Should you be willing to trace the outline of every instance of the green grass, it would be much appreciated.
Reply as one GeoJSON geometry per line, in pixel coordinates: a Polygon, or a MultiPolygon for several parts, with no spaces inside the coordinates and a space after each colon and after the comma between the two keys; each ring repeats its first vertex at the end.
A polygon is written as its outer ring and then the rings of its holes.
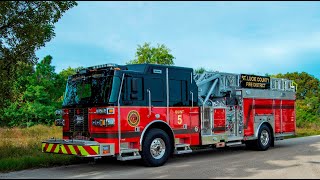
{"type": "Polygon", "coordinates": [[[6,172],[34,168],[55,166],[72,164],[81,162],[80,158],[75,157],[77,156],[56,154],[44,153],[41,152],[41,142],[52,137],[62,138],[62,131],[61,127],[54,126],[50,127],[41,125],[37,125],[29,128],[0,128],[0,172],[6,172]]]}
{"type": "Polygon", "coordinates": [[[307,127],[303,128],[297,128],[296,131],[296,136],[293,137],[300,137],[309,136],[316,135],[320,135],[320,128],[318,127],[307,127]]]}

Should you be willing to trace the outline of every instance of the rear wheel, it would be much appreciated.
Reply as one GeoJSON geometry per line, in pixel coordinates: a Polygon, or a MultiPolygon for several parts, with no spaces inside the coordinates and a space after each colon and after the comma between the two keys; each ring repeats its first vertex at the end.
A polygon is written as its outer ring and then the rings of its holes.
{"type": "Polygon", "coordinates": [[[167,160],[171,152],[172,147],[171,146],[170,139],[166,132],[160,129],[151,129],[146,135],[142,145],[142,150],[141,155],[144,162],[146,166],[150,166],[154,167],[164,165],[167,160]]]}
{"type": "Polygon", "coordinates": [[[264,124],[260,127],[258,135],[258,138],[256,144],[256,148],[259,150],[264,151],[268,149],[270,147],[271,143],[271,133],[269,127],[264,124]]]}

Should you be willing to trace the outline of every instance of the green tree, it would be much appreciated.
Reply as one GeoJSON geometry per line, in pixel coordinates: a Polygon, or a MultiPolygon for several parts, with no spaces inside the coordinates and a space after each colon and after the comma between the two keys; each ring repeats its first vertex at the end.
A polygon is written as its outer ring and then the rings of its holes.
{"type": "Polygon", "coordinates": [[[151,48],[150,43],[145,43],[141,46],[142,45],[138,45],[137,51],[135,56],[137,57],[135,59],[128,62],[126,63],[129,64],[141,64],[145,63],[152,64],[174,65],[173,58],[174,60],[174,56],[171,54],[170,53],[171,50],[166,47],[166,46],[162,44],[160,45],[159,43],[157,47],[152,47],[151,48]]]}
{"type": "Polygon", "coordinates": [[[35,51],[44,46],[46,42],[48,42],[55,36],[54,29],[54,25],[62,16],[67,10],[77,5],[76,1],[1,1],[0,4],[0,79],[0,109],[6,99],[12,100],[14,99],[13,88],[14,81],[19,77],[19,70],[24,70],[25,67],[30,71],[30,66],[34,65],[37,61],[35,51]],[[23,64],[22,68],[18,65],[23,64]]]}
{"type": "Polygon", "coordinates": [[[194,73],[201,74],[205,72],[206,71],[208,71],[203,67],[199,67],[201,68],[194,69],[194,73]]]}
{"type": "Polygon", "coordinates": [[[52,56],[46,56],[43,60],[38,63],[37,64],[32,73],[28,74],[17,79],[16,86],[24,81],[23,86],[16,90],[22,94],[13,102],[9,103],[8,107],[4,108],[2,116],[3,124],[7,124],[10,126],[15,126],[19,125],[24,126],[28,126],[39,123],[50,124],[54,121],[55,117],[54,114],[55,110],[61,106],[61,102],[60,99],[62,95],[64,90],[58,87],[61,84],[65,84],[58,81],[61,79],[59,75],[55,73],[55,67],[51,65],[52,61],[52,56]]]}
{"type": "Polygon", "coordinates": [[[309,124],[320,125],[320,80],[311,75],[305,72],[297,73],[299,72],[294,72],[292,73],[291,73],[271,75],[271,77],[284,78],[292,80],[296,83],[297,83],[296,102],[296,116],[297,126],[300,127],[306,127],[311,125],[309,124]]]}
{"type": "Polygon", "coordinates": [[[320,97],[320,80],[311,75],[305,72],[300,73],[296,72],[292,72],[294,73],[290,73],[282,74],[280,73],[275,75],[271,75],[271,77],[282,78],[293,80],[296,84],[297,82],[297,94],[296,92],[297,99],[304,99],[307,97],[311,98],[312,97],[320,97]]]}

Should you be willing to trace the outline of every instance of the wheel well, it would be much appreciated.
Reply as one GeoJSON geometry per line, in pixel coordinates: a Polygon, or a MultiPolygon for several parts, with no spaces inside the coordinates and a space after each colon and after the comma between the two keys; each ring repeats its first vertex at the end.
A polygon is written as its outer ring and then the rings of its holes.
{"type": "Polygon", "coordinates": [[[155,128],[160,129],[166,132],[168,135],[171,141],[172,152],[173,152],[175,140],[174,142],[174,135],[172,130],[166,123],[162,122],[155,122],[148,127],[147,128],[145,132],[143,137],[142,142],[143,143],[147,133],[152,129],[155,128]]]}
{"type": "Polygon", "coordinates": [[[263,125],[266,125],[270,130],[272,142],[271,140],[271,145],[273,148],[274,144],[274,132],[272,126],[269,124],[271,123],[265,122],[263,123],[262,123],[260,127],[263,125]]]}

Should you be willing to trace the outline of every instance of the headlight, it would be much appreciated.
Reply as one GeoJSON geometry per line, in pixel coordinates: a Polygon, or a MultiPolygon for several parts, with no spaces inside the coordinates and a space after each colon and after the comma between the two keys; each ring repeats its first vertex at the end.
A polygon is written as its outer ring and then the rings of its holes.
{"type": "Polygon", "coordinates": [[[55,121],[55,125],[58,126],[65,126],[65,120],[63,119],[56,119],[55,121]]]}
{"type": "Polygon", "coordinates": [[[114,126],[115,124],[115,119],[113,118],[108,118],[110,119],[106,119],[107,124],[106,122],[107,126],[114,126]]]}
{"type": "Polygon", "coordinates": [[[114,108],[97,108],[96,111],[97,114],[114,114],[114,108]]]}
{"type": "Polygon", "coordinates": [[[56,110],[55,113],[57,115],[63,115],[63,110],[59,109],[60,110],[56,110]]]}
{"type": "Polygon", "coordinates": [[[105,119],[93,120],[92,123],[93,126],[107,127],[111,127],[115,125],[115,121],[114,118],[107,118],[109,119],[105,119]]]}

